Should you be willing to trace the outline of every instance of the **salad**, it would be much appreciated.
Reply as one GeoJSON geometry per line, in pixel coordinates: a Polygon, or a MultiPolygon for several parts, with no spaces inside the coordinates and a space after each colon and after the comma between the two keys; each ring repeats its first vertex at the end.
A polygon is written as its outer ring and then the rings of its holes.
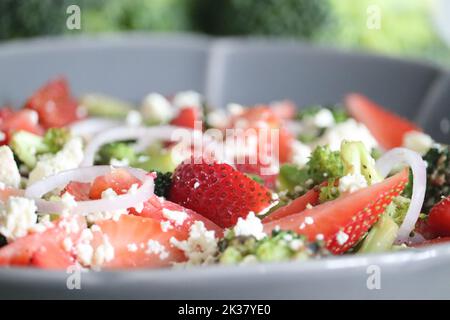
{"type": "Polygon", "coordinates": [[[89,269],[152,268],[231,264],[320,259],[335,255],[361,254],[411,249],[450,239],[450,171],[449,146],[435,142],[416,125],[392,113],[360,94],[349,94],[342,105],[296,107],[290,100],[246,107],[232,103],[222,110],[211,108],[199,93],[187,90],[168,97],[155,93],[148,94],[139,106],[97,93],[74,97],[65,78],[57,78],[38,89],[19,110],[6,105],[0,109],[0,265],[4,267],[21,266],[49,269],[65,269],[74,265],[89,269]]]}

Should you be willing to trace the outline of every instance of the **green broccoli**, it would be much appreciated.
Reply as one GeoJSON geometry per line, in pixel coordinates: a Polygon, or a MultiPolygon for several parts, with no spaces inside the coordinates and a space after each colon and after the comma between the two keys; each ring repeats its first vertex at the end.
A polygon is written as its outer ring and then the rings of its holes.
{"type": "Polygon", "coordinates": [[[280,167],[280,171],[278,177],[278,189],[282,191],[287,191],[291,193],[298,193],[300,195],[306,192],[309,188],[313,186],[313,182],[310,178],[307,168],[300,168],[293,164],[284,164],[280,167]]]}
{"type": "Polygon", "coordinates": [[[377,171],[375,167],[375,161],[370,154],[362,142],[356,141],[343,141],[341,145],[341,157],[343,165],[343,171],[344,175],[353,174],[362,174],[366,180],[369,185],[382,181],[383,179],[377,171]]]}
{"type": "Polygon", "coordinates": [[[34,168],[40,155],[48,153],[56,153],[61,150],[64,145],[70,138],[70,132],[64,128],[52,128],[47,131],[43,137],[24,131],[18,131],[13,134],[10,143],[10,145],[14,153],[20,161],[24,163],[30,169],[34,168]]]}
{"type": "Polygon", "coordinates": [[[251,261],[258,261],[273,262],[293,260],[305,260],[325,256],[329,254],[321,241],[313,242],[307,241],[305,237],[298,234],[292,231],[286,231],[274,230],[271,235],[259,240],[252,236],[235,236],[233,231],[228,231],[223,239],[220,240],[218,245],[219,251],[217,255],[217,261],[222,264],[236,264],[251,261]]]}
{"type": "Polygon", "coordinates": [[[123,142],[114,142],[102,146],[98,152],[96,162],[98,164],[110,164],[113,159],[121,161],[127,161],[130,166],[135,162],[137,157],[136,153],[133,148],[129,143],[123,142]]]}
{"type": "Polygon", "coordinates": [[[307,164],[309,177],[313,180],[315,186],[316,185],[331,178],[337,178],[343,176],[343,162],[339,151],[331,151],[328,146],[318,146],[312,153],[310,159],[307,164]]]}
{"type": "Polygon", "coordinates": [[[427,164],[427,186],[423,210],[427,214],[431,208],[444,197],[450,196],[450,145],[436,144],[423,157],[427,164]]]}
{"type": "Polygon", "coordinates": [[[334,178],[330,178],[332,179],[329,179],[326,185],[327,186],[322,186],[320,189],[319,198],[319,202],[322,203],[333,200],[337,199],[340,195],[340,193],[337,186],[336,185],[336,179],[334,178]]]}
{"type": "Polygon", "coordinates": [[[154,193],[158,196],[167,198],[169,193],[170,188],[172,181],[172,173],[170,172],[165,173],[157,172],[157,176],[154,182],[155,184],[154,193]]]}
{"type": "Polygon", "coordinates": [[[327,23],[330,11],[330,7],[328,1],[300,0],[223,0],[191,0],[192,4],[191,6],[192,20],[195,24],[196,29],[203,32],[216,35],[246,35],[250,34],[263,35],[276,35],[289,36],[303,38],[311,38],[320,32],[323,26],[327,23]]]}

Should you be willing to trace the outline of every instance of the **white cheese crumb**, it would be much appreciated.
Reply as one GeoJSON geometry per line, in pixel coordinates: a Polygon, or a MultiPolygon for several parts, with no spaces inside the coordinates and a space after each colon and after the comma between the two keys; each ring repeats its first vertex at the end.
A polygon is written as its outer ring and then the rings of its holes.
{"type": "Polygon", "coordinates": [[[313,218],[308,216],[306,217],[305,218],[305,223],[309,225],[313,224],[314,222],[313,218]]]}
{"type": "Polygon", "coordinates": [[[349,239],[349,235],[344,232],[341,230],[337,233],[336,238],[336,239],[339,245],[344,245],[347,241],[349,239]]]}
{"type": "Polygon", "coordinates": [[[77,168],[80,164],[84,157],[83,146],[83,142],[80,137],[76,137],[69,140],[59,152],[54,155],[41,158],[37,163],[34,169],[30,172],[29,176],[28,185],[63,171],[77,168]]]}
{"type": "Polygon", "coordinates": [[[14,240],[20,237],[27,235],[28,231],[37,223],[37,215],[36,213],[37,209],[34,200],[20,197],[10,197],[7,201],[5,206],[2,205],[0,209],[0,233],[4,235],[9,240],[14,240]]]}
{"type": "Polygon", "coordinates": [[[130,252],[136,252],[138,250],[138,246],[134,243],[129,244],[127,246],[127,250],[130,252]]]}
{"type": "Polygon", "coordinates": [[[7,146],[0,146],[0,180],[4,185],[9,186],[17,189],[20,185],[21,180],[21,176],[17,165],[14,159],[13,151],[7,146]]]}
{"type": "Polygon", "coordinates": [[[112,261],[114,259],[115,253],[114,247],[111,244],[107,235],[103,235],[102,240],[102,244],[97,247],[94,252],[92,260],[92,266],[95,268],[100,268],[104,263],[112,261]]]}
{"type": "Polygon", "coordinates": [[[214,259],[213,256],[217,249],[217,240],[215,237],[215,232],[207,230],[203,222],[199,221],[195,221],[192,227],[191,225],[188,239],[184,241],[180,241],[173,237],[170,239],[170,243],[179,249],[183,251],[187,259],[186,265],[203,265],[212,263],[214,259]]]}
{"type": "Polygon", "coordinates": [[[142,117],[140,112],[136,110],[132,110],[128,112],[126,118],[126,123],[128,126],[132,126],[136,127],[141,125],[142,121],[142,117]]]}
{"type": "Polygon", "coordinates": [[[112,165],[114,167],[128,167],[130,165],[129,160],[125,158],[121,160],[115,158],[111,158],[110,161],[110,165],[112,165]]]}
{"type": "Polygon", "coordinates": [[[310,147],[307,145],[297,140],[293,140],[291,144],[292,156],[292,163],[293,163],[300,167],[304,167],[309,160],[312,151],[310,147]]]}
{"type": "Polygon", "coordinates": [[[244,112],[245,108],[241,105],[236,103],[231,103],[226,106],[227,111],[233,116],[238,116],[240,115],[244,112]]]}
{"type": "Polygon", "coordinates": [[[324,235],[322,234],[317,234],[316,236],[316,240],[320,241],[324,240],[324,235]]]}
{"type": "Polygon", "coordinates": [[[186,212],[180,211],[175,211],[164,208],[163,207],[162,212],[163,216],[167,219],[172,221],[176,224],[174,225],[182,226],[185,220],[188,216],[186,212]]]}
{"type": "Polygon", "coordinates": [[[194,189],[197,189],[200,185],[201,184],[197,181],[196,181],[193,186],[194,189]]]}
{"type": "Polygon", "coordinates": [[[145,121],[149,123],[167,123],[173,118],[174,114],[174,108],[166,98],[160,94],[156,93],[151,93],[145,97],[140,109],[142,115],[145,121]]]}
{"type": "Polygon", "coordinates": [[[370,132],[365,125],[357,122],[353,119],[349,119],[342,123],[337,124],[334,126],[327,129],[323,135],[318,141],[317,145],[328,145],[332,151],[340,150],[341,144],[343,140],[354,141],[361,141],[369,151],[378,146],[376,139],[372,136],[370,132]]]}
{"type": "Polygon", "coordinates": [[[422,155],[426,154],[432,146],[434,142],[432,138],[428,135],[424,133],[417,131],[410,131],[412,132],[407,132],[403,137],[403,146],[409,149],[417,152],[421,154],[422,155]]]}
{"type": "Polygon", "coordinates": [[[321,109],[313,118],[314,125],[319,128],[325,128],[333,126],[335,122],[334,117],[331,111],[327,109],[321,109]]]}
{"type": "Polygon", "coordinates": [[[254,236],[258,240],[263,239],[266,235],[263,230],[264,228],[262,223],[260,219],[255,216],[254,212],[250,212],[245,219],[239,218],[236,224],[233,229],[236,236],[254,236]]]}
{"type": "MultiPolygon", "coordinates": [[[[97,221],[113,219],[114,221],[118,221],[122,215],[126,215],[129,212],[125,209],[120,209],[122,210],[105,211],[93,212],[88,214],[86,218],[87,218],[88,222],[92,223],[97,221]]],[[[104,190],[101,195],[102,199],[113,199],[117,197],[118,196],[116,192],[111,188],[107,188],[109,189],[104,190]]]]}
{"type": "Polygon", "coordinates": [[[71,251],[73,247],[73,243],[71,238],[67,237],[63,240],[63,247],[65,251],[70,252],[71,252],[71,251]]]}
{"type": "Polygon", "coordinates": [[[83,266],[87,267],[91,265],[94,252],[94,250],[92,246],[88,243],[78,243],[76,247],[76,255],[78,260],[83,266]]]}
{"type": "Polygon", "coordinates": [[[342,193],[348,193],[346,192],[352,193],[360,189],[365,188],[368,186],[367,182],[364,176],[360,174],[349,174],[339,179],[339,183],[338,190],[342,193]]]}
{"type": "Polygon", "coordinates": [[[179,109],[187,107],[195,107],[201,109],[202,107],[202,103],[203,99],[202,95],[197,92],[193,91],[183,91],[178,93],[177,93],[173,99],[173,105],[177,108],[179,109]]]}
{"type": "Polygon", "coordinates": [[[289,245],[292,250],[296,251],[303,247],[304,246],[304,242],[302,240],[298,239],[293,239],[295,240],[290,241],[289,245]]]}
{"type": "Polygon", "coordinates": [[[161,230],[164,232],[166,232],[173,228],[170,222],[171,221],[162,221],[160,222],[161,230]]]}
{"type": "Polygon", "coordinates": [[[165,260],[169,255],[169,254],[164,246],[159,243],[160,242],[150,239],[147,243],[147,248],[145,252],[147,254],[155,254],[160,256],[158,257],[162,260],[165,260]]]}

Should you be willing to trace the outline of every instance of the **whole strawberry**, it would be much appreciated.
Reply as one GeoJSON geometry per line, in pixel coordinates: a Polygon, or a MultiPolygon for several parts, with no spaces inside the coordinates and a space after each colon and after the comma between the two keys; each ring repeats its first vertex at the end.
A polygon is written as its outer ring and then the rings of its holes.
{"type": "Polygon", "coordinates": [[[225,228],[235,225],[239,217],[245,218],[251,210],[256,213],[263,211],[273,203],[271,192],[269,190],[227,164],[219,163],[208,164],[203,162],[199,164],[187,162],[184,162],[177,167],[173,176],[173,180],[169,195],[170,200],[194,211],[208,218],[220,226],[225,228]]]}

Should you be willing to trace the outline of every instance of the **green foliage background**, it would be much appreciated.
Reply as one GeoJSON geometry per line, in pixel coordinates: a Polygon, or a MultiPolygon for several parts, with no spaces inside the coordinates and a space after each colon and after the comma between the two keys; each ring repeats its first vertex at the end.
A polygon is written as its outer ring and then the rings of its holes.
{"type": "Polygon", "coordinates": [[[430,13],[430,8],[435,0],[0,0],[0,40],[41,35],[49,35],[65,33],[74,34],[81,33],[77,31],[68,31],[65,27],[66,9],[69,4],[79,4],[82,10],[82,33],[111,32],[133,30],[140,30],[162,32],[197,32],[215,35],[264,35],[295,38],[334,46],[357,49],[410,57],[418,57],[450,65],[450,50],[436,35],[430,13]],[[367,14],[366,10],[369,5],[377,5],[381,11],[381,30],[372,30],[366,27],[367,14]]]}

